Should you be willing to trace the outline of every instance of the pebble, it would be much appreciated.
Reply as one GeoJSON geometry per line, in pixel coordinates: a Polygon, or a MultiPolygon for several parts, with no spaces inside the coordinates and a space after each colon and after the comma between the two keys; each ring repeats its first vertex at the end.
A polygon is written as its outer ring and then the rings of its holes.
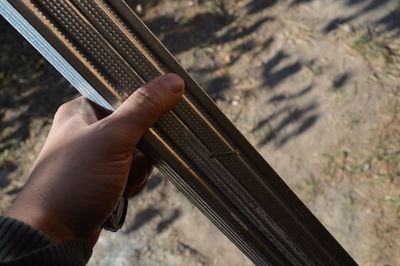
{"type": "Polygon", "coordinates": [[[142,13],[143,12],[143,8],[141,4],[139,4],[136,6],[136,10],[138,13],[142,13]]]}

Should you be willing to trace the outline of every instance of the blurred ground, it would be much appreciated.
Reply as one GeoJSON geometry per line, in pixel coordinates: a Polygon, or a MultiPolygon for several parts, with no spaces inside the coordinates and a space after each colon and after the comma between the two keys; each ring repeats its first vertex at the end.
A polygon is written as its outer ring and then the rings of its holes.
{"type": "MultiPolygon", "coordinates": [[[[151,28],[203,86],[227,115],[330,231],[361,265],[400,265],[400,81],[400,3],[396,0],[200,0],[194,1],[146,0],[130,2],[151,28]]],[[[247,265],[251,263],[159,174],[154,174],[146,191],[130,202],[129,216],[122,231],[116,234],[104,233],[99,241],[90,265],[247,265]]],[[[76,95],[73,89],[5,22],[1,20],[0,53],[0,207],[3,213],[23,185],[30,167],[46,136],[54,112],[60,104],[76,95]]]]}

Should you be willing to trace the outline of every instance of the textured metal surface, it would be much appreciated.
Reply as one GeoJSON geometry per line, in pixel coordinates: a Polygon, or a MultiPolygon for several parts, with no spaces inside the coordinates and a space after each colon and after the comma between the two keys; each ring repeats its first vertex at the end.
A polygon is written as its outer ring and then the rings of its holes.
{"type": "MultiPolygon", "coordinates": [[[[52,59],[54,54],[66,61],[65,65],[71,66],[80,78],[89,84],[86,89],[101,96],[100,103],[103,99],[115,108],[136,89],[152,79],[168,72],[178,73],[185,80],[186,90],[183,100],[169,113],[163,116],[145,136],[140,144],[141,149],[155,158],[158,168],[255,263],[261,265],[273,264],[318,265],[355,265],[353,260],[292,192],[274,171],[219,110],[209,98],[146,27],[123,0],[104,1],[68,0],[29,0],[11,1],[0,0],[2,10],[9,2],[34,29],[24,29],[33,32],[41,38],[37,43],[46,42],[51,49],[42,53],[65,76],[65,71],[52,59]]],[[[12,16],[9,20],[14,26],[18,27],[17,19],[12,16]]],[[[30,41],[36,48],[40,44],[30,41]]]]}

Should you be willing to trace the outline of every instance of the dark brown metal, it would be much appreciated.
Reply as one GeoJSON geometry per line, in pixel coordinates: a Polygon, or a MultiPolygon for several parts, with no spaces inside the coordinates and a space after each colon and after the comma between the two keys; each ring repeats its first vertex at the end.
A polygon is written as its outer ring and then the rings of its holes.
{"type": "Polygon", "coordinates": [[[355,262],[295,195],[267,163],[217,107],[207,95],[149,30],[130,8],[125,0],[25,0],[9,1],[18,11],[96,90],[105,99],[115,108],[136,89],[150,80],[168,72],[173,72],[179,75],[185,80],[186,88],[184,99],[169,113],[163,116],[149,132],[145,134],[139,146],[142,151],[153,156],[159,169],[222,231],[257,265],[355,265],[355,262]]]}

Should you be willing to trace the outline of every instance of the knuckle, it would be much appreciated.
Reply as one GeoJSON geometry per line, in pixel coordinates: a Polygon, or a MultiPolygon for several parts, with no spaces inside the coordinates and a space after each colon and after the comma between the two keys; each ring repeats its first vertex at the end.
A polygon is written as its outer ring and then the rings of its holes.
{"type": "Polygon", "coordinates": [[[163,107],[163,101],[161,96],[154,90],[149,89],[145,87],[144,87],[137,89],[137,97],[133,97],[129,98],[135,102],[132,104],[136,104],[145,111],[151,115],[156,115],[161,114],[163,107]]]}
{"type": "Polygon", "coordinates": [[[58,108],[54,116],[55,119],[61,118],[66,116],[69,113],[70,109],[69,102],[68,102],[66,103],[65,103],[58,107],[58,108]]]}
{"type": "Polygon", "coordinates": [[[69,103],[65,103],[60,106],[58,108],[56,113],[64,113],[68,108],[69,110],[69,103]]]}
{"type": "Polygon", "coordinates": [[[63,116],[70,115],[72,112],[74,110],[81,104],[84,99],[82,96],[67,102],[63,104],[58,108],[56,112],[56,116],[63,116]]]}

